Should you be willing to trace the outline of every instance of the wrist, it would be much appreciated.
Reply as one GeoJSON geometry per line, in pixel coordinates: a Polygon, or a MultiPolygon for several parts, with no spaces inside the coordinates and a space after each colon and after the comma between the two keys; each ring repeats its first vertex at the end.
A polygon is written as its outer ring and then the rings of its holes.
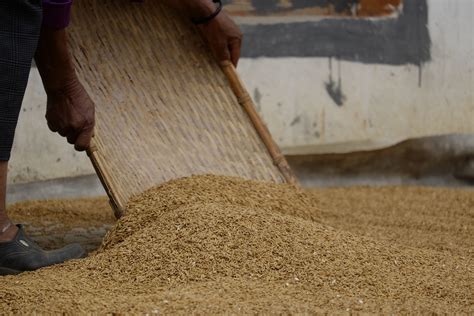
{"type": "Polygon", "coordinates": [[[53,94],[59,92],[64,89],[75,84],[78,80],[74,69],[72,65],[68,65],[65,63],[57,63],[57,66],[53,63],[47,66],[47,68],[43,69],[40,73],[45,91],[48,95],[53,94]]]}
{"type": "Polygon", "coordinates": [[[189,2],[188,7],[188,17],[193,21],[202,19],[211,15],[215,12],[216,8],[216,7],[215,3],[211,0],[201,0],[199,1],[187,1],[189,2]]]}
{"type": "Polygon", "coordinates": [[[222,0],[212,0],[212,1],[214,5],[214,10],[211,14],[204,16],[200,18],[196,18],[192,19],[192,22],[197,25],[201,25],[206,24],[213,20],[214,19],[221,13],[223,5],[222,2],[222,0]]]}
{"type": "Polygon", "coordinates": [[[78,78],[75,73],[69,76],[65,76],[63,80],[55,80],[51,83],[48,86],[44,85],[45,91],[48,97],[53,99],[59,97],[66,95],[74,95],[82,87],[78,78]]]}

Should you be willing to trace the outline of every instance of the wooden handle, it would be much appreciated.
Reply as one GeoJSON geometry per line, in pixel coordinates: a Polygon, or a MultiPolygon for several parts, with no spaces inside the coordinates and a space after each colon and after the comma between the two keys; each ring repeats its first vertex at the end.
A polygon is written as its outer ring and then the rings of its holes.
{"type": "Polygon", "coordinates": [[[89,148],[87,150],[87,154],[90,158],[97,150],[97,146],[94,138],[93,136],[90,142],[89,148]]]}
{"type": "Polygon", "coordinates": [[[252,99],[247,91],[234,66],[230,61],[225,61],[221,63],[223,71],[227,77],[233,91],[237,98],[240,105],[244,108],[250,119],[265,145],[275,165],[279,168],[287,182],[293,184],[298,184],[298,181],[291,169],[286,159],[281,152],[278,146],[274,141],[267,127],[256,110],[252,99]]]}
{"type": "Polygon", "coordinates": [[[118,220],[124,213],[125,209],[125,205],[118,205],[116,201],[119,201],[115,195],[111,185],[107,179],[112,179],[106,173],[107,168],[103,166],[96,142],[92,137],[90,145],[87,151],[87,155],[88,155],[96,172],[109,198],[109,203],[112,208],[115,216],[118,220]]]}

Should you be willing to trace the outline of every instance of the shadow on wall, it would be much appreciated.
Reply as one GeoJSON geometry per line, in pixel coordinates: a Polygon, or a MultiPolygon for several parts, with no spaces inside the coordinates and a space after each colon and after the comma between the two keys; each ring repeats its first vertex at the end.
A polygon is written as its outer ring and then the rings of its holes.
{"type": "Polygon", "coordinates": [[[438,186],[474,186],[474,135],[450,135],[408,140],[396,145],[382,150],[344,154],[333,154],[298,156],[288,156],[288,160],[302,183],[307,186],[336,186],[359,185],[387,185],[408,184],[438,186]]]}
{"type": "Polygon", "coordinates": [[[270,15],[274,16],[271,23],[259,24],[242,22],[241,26],[245,35],[243,56],[248,58],[267,57],[333,57],[345,60],[370,63],[398,65],[411,64],[420,66],[431,59],[430,50],[431,43],[428,27],[428,5],[426,0],[416,0],[404,1],[402,5],[399,0],[376,0],[306,1],[288,1],[289,7],[281,6],[282,1],[273,1],[256,0],[243,6],[242,1],[227,1],[229,10],[235,15],[248,16],[264,17],[270,15]],[[306,21],[292,22],[291,15],[307,17],[306,21]],[[315,16],[325,16],[324,19],[313,20],[315,16]],[[361,8],[362,18],[354,8],[361,8]],[[389,16],[386,13],[396,13],[389,16]],[[366,16],[372,16],[369,20],[366,16]]]}

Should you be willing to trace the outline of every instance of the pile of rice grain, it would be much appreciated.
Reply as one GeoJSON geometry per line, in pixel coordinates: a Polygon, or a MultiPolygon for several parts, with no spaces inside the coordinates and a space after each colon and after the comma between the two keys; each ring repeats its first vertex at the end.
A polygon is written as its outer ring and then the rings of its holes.
{"type": "Polygon", "coordinates": [[[473,258],[459,255],[447,256],[441,252],[407,247],[402,248],[392,244],[334,229],[321,223],[321,211],[317,209],[318,202],[305,192],[287,185],[277,185],[219,176],[198,176],[170,182],[136,197],[129,206],[127,215],[117,223],[107,235],[100,249],[88,258],[30,273],[2,278],[0,285],[0,308],[1,312],[42,313],[60,312],[73,313],[84,312],[93,313],[179,313],[334,312],[358,311],[382,313],[403,312],[436,312],[440,313],[473,312],[473,258]]]}

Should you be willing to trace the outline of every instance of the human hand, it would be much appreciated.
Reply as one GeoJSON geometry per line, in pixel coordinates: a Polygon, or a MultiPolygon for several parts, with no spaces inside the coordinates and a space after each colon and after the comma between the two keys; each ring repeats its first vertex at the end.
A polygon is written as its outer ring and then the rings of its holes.
{"type": "Polygon", "coordinates": [[[73,144],[76,150],[81,151],[87,150],[90,146],[90,143],[94,133],[95,117],[95,107],[93,102],[78,79],[75,78],[66,83],[59,89],[52,91],[48,91],[46,118],[51,131],[57,132],[62,136],[67,138],[68,143],[73,144]]]}
{"type": "Polygon", "coordinates": [[[199,24],[198,28],[218,61],[226,61],[230,60],[236,67],[240,58],[243,35],[239,28],[236,24],[226,12],[222,11],[213,19],[205,24],[199,24]]]}

